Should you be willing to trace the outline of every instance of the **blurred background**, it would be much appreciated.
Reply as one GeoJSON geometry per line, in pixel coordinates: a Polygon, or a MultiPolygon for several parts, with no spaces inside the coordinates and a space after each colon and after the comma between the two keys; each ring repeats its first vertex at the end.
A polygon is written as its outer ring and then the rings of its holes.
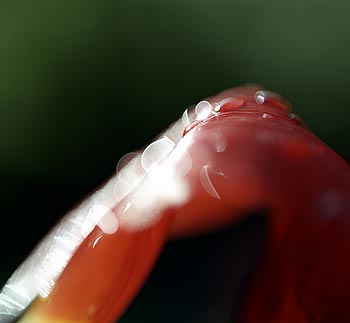
{"type": "Polygon", "coordinates": [[[65,211],[113,172],[120,157],[141,147],[177,118],[187,106],[226,88],[249,82],[259,83],[287,97],[312,131],[345,158],[349,159],[350,119],[349,89],[350,83],[350,2],[339,0],[298,0],[288,1],[266,0],[179,0],[175,1],[145,0],[116,1],[106,0],[45,1],[41,0],[1,0],[0,5],[0,140],[1,226],[0,249],[1,253],[0,282],[3,283],[46,231],[65,211]]]}

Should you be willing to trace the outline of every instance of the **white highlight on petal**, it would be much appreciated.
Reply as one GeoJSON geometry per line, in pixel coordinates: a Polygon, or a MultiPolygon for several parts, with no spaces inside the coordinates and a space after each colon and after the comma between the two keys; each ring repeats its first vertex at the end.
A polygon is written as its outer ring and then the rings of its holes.
{"type": "Polygon", "coordinates": [[[144,177],[146,173],[145,169],[141,166],[141,154],[137,153],[134,157],[125,167],[120,170],[113,182],[112,195],[114,199],[114,206],[118,203],[134,190],[144,177]]]}
{"type": "MultiPolygon", "coordinates": [[[[186,175],[192,170],[192,159],[185,146],[179,145],[175,147],[175,142],[181,141],[184,126],[180,120],[172,125],[166,133],[167,137],[162,137],[146,148],[143,154],[135,153],[129,154],[121,160],[117,167],[117,173],[95,193],[66,215],[56,227],[48,234],[7,282],[0,294],[0,321],[19,315],[36,297],[40,296],[44,298],[49,295],[58,278],[78,248],[95,226],[99,226],[104,233],[113,234],[120,226],[125,225],[122,229],[140,230],[157,221],[166,209],[170,209],[186,202],[189,195],[189,184],[186,175]]],[[[102,235],[92,243],[92,248],[96,246],[102,235]]],[[[196,114],[192,111],[192,118],[196,114]]]]}
{"type": "Polygon", "coordinates": [[[178,145],[167,157],[162,159],[159,163],[156,163],[132,192],[127,197],[125,201],[124,211],[118,218],[122,227],[132,231],[142,230],[154,224],[159,218],[163,214],[164,210],[181,204],[185,202],[189,195],[189,188],[186,176],[192,167],[192,158],[182,145],[178,145]]]}
{"type": "Polygon", "coordinates": [[[91,199],[88,199],[75,209],[69,213],[61,221],[35,249],[16,271],[6,283],[0,294],[0,321],[6,321],[13,316],[17,316],[39,295],[44,298],[48,296],[57,279],[84,238],[81,232],[81,229],[84,222],[89,205],[91,199]]]}
{"type": "Polygon", "coordinates": [[[185,147],[178,147],[175,152],[170,155],[168,161],[171,165],[171,171],[173,174],[174,178],[178,178],[186,176],[191,170],[192,168],[192,158],[190,154],[188,152],[185,147]]]}

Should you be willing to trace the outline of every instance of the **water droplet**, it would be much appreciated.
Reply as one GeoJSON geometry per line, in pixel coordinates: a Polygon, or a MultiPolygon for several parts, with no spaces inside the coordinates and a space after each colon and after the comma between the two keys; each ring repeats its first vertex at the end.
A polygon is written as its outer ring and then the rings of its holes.
{"type": "Polygon", "coordinates": [[[95,248],[98,243],[102,237],[103,235],[102,234],[98,236],[93,243],[92,248],[95,248]]]}
{"type": "Polygon", "coordinates": [[[195,112],[197,116],[197,120],[203,120],[209,117],[212,113],[213,109],[211,104],[207,101],[202,101],[198,103],[195,108],[195,112]]]}
{"type": "Polygon", "coordinates": [[[200,179],[202,186],[208,194],[217,199],[221,199],[221,198],[214,186],[210,178],[208,169],[209,167],[210,166],[207,165],[203,166],[200,172],[200,179]]]}
{"type": "Polygon", "coordinates": [[[147,171],[151,170],[152,168],[162,160],[174,149],[175,145],[175,143],[171,140],[168,137],[164,136],[148,145],[145,149],[142,155],[141,160],[141,164],[143,168],[147,171]]]}
{"type": "Polygon", "coordinates": [[[103,205],[95,204],[89,209],[86,220],[83,225],[82,230],[83,237],[87,237],[92,231],[95,227],[97,225],[104,233],[108,234],[112,234],[116,232],[118,228],[118,220],[116,216],[113,211],[109,208],[103,205]]]}
{"type": "Polygon", "coordinates": [[[214,105],[214,109],[212,109],[216,112],[219,112],[221,108],[221,105],[220,104],[215,102],[214,105]]]}
{"type": "Polygon", "coordinates": [[[127,212],[130,208],[132,205],[132,203],[131,202],[127,202],[124,208],[123,212],[127,212]]]}
{"type": "Polygon", "coordinates": [[[183,136],[184,136],[193,129],[199,124],[200,124],[200,121],[194,121],[196,122],[192,122],[189,126],[184,129],[183,136]]]}
{"type": "Polygon", "coordinates": [[[296,124],[303,125],[305,127],[306,127],[303,123],[302,119],[296,114],[292,113],[291,112],[288,116],[290,120],[294,121],[296,124]]]}
{"type": "MultiPolygon", "coordinates": [[[[230,97],[222,100],[217,103],[216,103],[220,108],[220,112],[226,112],[233,111],[243,106],[245,102],[245,101],[243,98],[239,97],[230,97]]],[[[215,109],[214,107],[214,111],[216,111],[215,109]]]]}
{"type": "Polygon", "coordinates": [[[227,147],[227,141],[225,137],[219,132],[215,132],[213,136],[214,148],[216,152],[220,153],[225,151],[227,147]]]}
{"type": "Polygon", "coordinates": [[[117,231],[118,227],[118,220],[116,216],[112,210],[107,207],[103,205],[94,205],[90,210],[92,214],[92,216],[96,223],[103,232],[107,234],[112,234],[117,231]]]}
{"type": "Polygon", "coordinates": [[[185,128],[191,124],[189,116],[188,109],[186,109],[182,115],[182,123],[185,128]]]}
{"type": "Polygon", "coordinates": [[[272,118],[272,116],[266,113],[265,112],[262,116],[262,118],[266,119],[271,118],[272,118]]]}
{"type": "Polygon", "coordinates": [[[84,238],[86,238],[93,230],[96,224],[93,218],[90,217],[89,214],[88,215],[82,226],[81,231],[84,238]]]}
{"type": "Polygon", "coordinates": [[[182,115],[181,119],[183,127],[185,128],[189,127],[192,123],[198,121],[198,118],[197,113],[194,106],[191,106],[191,107],[185,110],[182,115]]]}
{"type": "Polygon", "coordinates": [[[301,119],[297,114],[291,113],[290,112],[289,117],[292,121],[293,120],[300,122],[301,122],[301,119]]]}
{"type": "Polygon", "coordinates": [[[262,91],[257,91],[255,94],[255,99],[256,103],[260,105],[264,103],[265,101],[265,93],[262,91]]]}
{"type": "Polygon", "coordinates": [[[118,162],[116,169],[116,173],[119,173],[124,166],[125,166],[132,160],[140,154],[136,152],[132,152],[124,155],[118,162]]]}
{"type": "Polygon", "coordinates": [[[265,104],[276,108],[282,111],[287,112],[291,112],[292,108],[291,104],[286,100],[276,93],[271,91],[265,91],[267,90],[261,91],[261,90],[256,92],[254,96],[255,98],[256,103],[260,105],[265,104]]]}

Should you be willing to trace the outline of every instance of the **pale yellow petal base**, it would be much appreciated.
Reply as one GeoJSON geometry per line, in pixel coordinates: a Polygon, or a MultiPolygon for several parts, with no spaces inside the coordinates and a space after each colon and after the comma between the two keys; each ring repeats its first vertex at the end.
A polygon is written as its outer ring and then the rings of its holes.
{"type": "Polygon", "coordinates": [[[20,323],[89,323],[85,321],[85,322],[79,321],[81,322],[73,321],[69,321],[61,319],[57,319],[50,317],[37,313],[36,313],[31,310],[30,310],[17,322],[20,323]]]}

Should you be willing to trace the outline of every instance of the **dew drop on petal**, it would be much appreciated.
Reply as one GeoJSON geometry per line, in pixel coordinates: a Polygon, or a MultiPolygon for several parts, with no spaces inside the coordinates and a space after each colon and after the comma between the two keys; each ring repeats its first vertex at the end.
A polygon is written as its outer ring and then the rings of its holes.
{"type": "Polygon", "coordinates": [[[141,164],[143,168],[147,171],[151,170],[152,168],[162,160],[174,149],[175,145],[175,143],[171,140],[168,137],[164,136],[148,145],[145,149],[142,155],[141,160],[141,164]]]}
{"type": "Polygon", "coordinates": [[[132,205],[132,203],[131,202],[127,202],[124,208],[123,212],[127,212],[130,208],[132,205]]]}
{"type": "Polygon", "coordinates": [[[265,112],[262,116],[263,119],[267,119],[272,118],[272,116],[266,113],[265,112]]]}
{"type": "Polygon", "coordinates": [[[82,226],[81,231],[82,234],[85,239],[93,230],[96,224],[93,218],[92,219],[89,213],[88,215],[82,226]]]}
{"type": "Polygon", "coordinates": [[[214,150],[219,153],[225,151],[227,147],[227,141],[225,137],[220,134],[222,133],[218,132],[215,132],[213,136],[213,138],[214,150]]]}
{"type": "Polygon", "coordinates": [[[211,180],[209,175],[208,166],[206,165],[204,166],[203,166],[200,172],[200,179],[202,186],[208,194],[217,199],[221,199],[221,198],[214,186],[211,180]]]}
{"type": "MultiPolygon", "coordinates": [[[[221,112],[228,112],[236,110],[240,108],[245,104],[245,100],[243,98],[239,97],[230,97],[225,99],[224,99],[215,104],[219,105],[220,111],[221,112]]],[[[215,105],[214,110],[215,112],[216,110],[215,111],[216,106],[215,105]]]]}
{"type": "Polygon", "coordinates": [[[127,165],[123,166],[122,164],[121,168],[117,175],[117,178],[114,184],[113,188],[113,192],[114,202],[117,203],[123,199],[127,195],[138,185],[146,173],[144,169],[141,164],[141,154],[137,153],[131,153],[124,156],[118,164],[122,163],[125,157],[127,165]],[[130,154],[131,160],[128,160],[130,154]]]}
{"type": "Polygon", "coordinates": [[[221,108],[221,105],[219,103],[215,103],[214,106],[213,110],[216,112],[219,112],[221,108]]]}
{"type": "Polygon", "coordinates": [[[191,124],[189,116],[188,109],[187,109],[183,112],[182,116],[181,121],[182,119],[182,123],[185,128],[191,124]]]}
{"type": "Polygon", "coordinates": [[[195,112],[197,116],[197,120],[203,120],[209,117],[212,113],[213,109],[211,104],[207,101],[202,101],[198,103],[195,108],[195,112]]]}
{"type": "Polygon", "coordinates": [[[132,152],[124,155],[118,162],[116,169],[116,173],[119,173],[124,166],[125,166],[132,160],[140,154],[136,152],[132,152]]]}
{"type": "Polygon", "coordinates": [[[95,248],[96,246],[103,236],[102,234],[98,236],[93,243],[92,248],[95,248]]]}
{"type": "Polygon", "coordinates": [[[255,94],[255,99],[256,103],[261,105],[262,104],[265,102],[265,93],[262,91],[257,91],[255,94]]]}
{"type": "Polygon", "coordinates": [[[118,227],[118,220],[114,212],[109,208],[103,205],[102,205],[97,204],[92,206],[89,212],[91,212],[91,215],[95,222],[104,233],[108,234],[112,234],[117,231],[118,227]]]}

